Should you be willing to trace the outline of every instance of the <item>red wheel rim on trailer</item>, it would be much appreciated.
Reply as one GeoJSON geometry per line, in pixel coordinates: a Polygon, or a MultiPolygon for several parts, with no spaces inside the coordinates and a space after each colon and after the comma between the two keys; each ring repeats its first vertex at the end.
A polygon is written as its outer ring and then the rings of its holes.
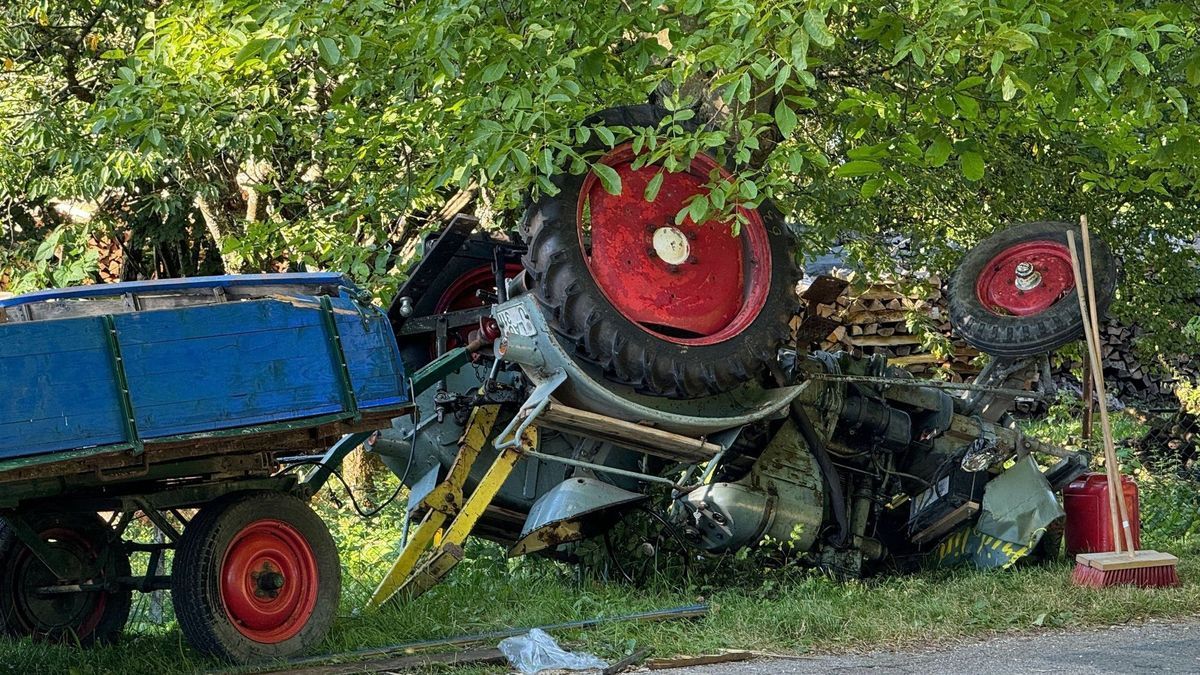
{"type": "Polygon", "coordinates": [[[1064,244],[1050,239],[1017,244],[999,253],[985,266],[976,283],[976,292],[980,302],[995,315],[1032,316],[1047,310],[1075,288],[1068,247],[1064,244]]]}
{"type": "Polygon", "coordinates": [[[727,179],[732,175],[707,154],[696,155],[687,171],[671,173],[656,164],[633,169],[636,157],[631,144],[620,145],[599,161],[613,169],[621,179],[622,192],[616,196],[605,191],[594,171],[587,175],[580,191],[577,212],[580,244],[592,276],[609,303],[623,316],[659,338],[681,345],[711,345],[730,339],[751,325],[765,304],[770,288],[772,262],[768,235],[758,210],[739,209],[746,221],[737,237],[731,236],[728,226],[716,221],[674,223],[677,214],[693,196],[707,193],[706,185],[714,175],[727,179]],[[662,184],[653,203],[644,199],[646,185],[661,171],[662,184]]]}
{"type": "Polygon", "coordinates": [[[219,589],[227,616],[234,627],[249,639],[266,644],[274,644],[286,641],[300,632],[314,611],[317,602],[319,577],[316,558],[307,540],[291,525],[279,520],[263,519],[249,524],[240,531],[229,544],[222,562],[219,589]]]}
{"type": "MultiPolygon", "coordinates": [[[[36,588],[62,583],[27,547],[23,547],[10,570],[20,581],[22,593],[16,597],[18,610],[14,618],[37,635],[44,635],[55,629],[63,629],[80,638],[91,635],[97,628],[104,615],[108,600],[105,592],[93,592],[44,596],[37,593],[36,588]],[[87,605],[93,603],[89,611],[87,605]]],[[[78,532],[68,528],[52,528],[41,532],[40,537],[50,548],[64,552],[59,558],[59,564],[65,564],[67,573],[78,574],[81,581],[88,576],[88,568],[95,564],[98,557],[92,542],[78,532]]]]}

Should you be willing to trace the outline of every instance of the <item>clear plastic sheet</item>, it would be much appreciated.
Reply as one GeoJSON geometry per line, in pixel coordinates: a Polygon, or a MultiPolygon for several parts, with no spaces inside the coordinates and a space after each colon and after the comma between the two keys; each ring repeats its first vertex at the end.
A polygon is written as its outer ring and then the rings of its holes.
{"type": "Polygon", "coordinates": [[[524,675],[534,675],[544,671],[601,670],[609,666],[605,661],[591,654],[569,652],[561,648],[553,638],[542,630],[535,628],[525,635],[506,638],[499,643],[499,648],[515,669],[524,675]]]}

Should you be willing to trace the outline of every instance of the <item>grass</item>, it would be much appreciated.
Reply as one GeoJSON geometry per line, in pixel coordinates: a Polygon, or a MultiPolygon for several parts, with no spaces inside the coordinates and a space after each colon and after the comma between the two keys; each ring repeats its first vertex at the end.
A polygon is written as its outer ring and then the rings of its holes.
{"type": "MultiPolygon", "coordinates": [[[[645,646],[656,655],[695,654],[733,648],[792,653],[829,652],[931,645],[994,633],[1102,625],[1194,615],[1200,606],[1200,542],[1182,540],[1169,547],[1181,556],[1182,589],[1146,590],[1127,588],[1096,590],[1070,586],[1071,565],[1066,562],[1001,571],[950,570],[845,583],[798,571],[768,573],[762,583],[718,590],[703,596],[714,608],[705,619],[647,624],[621,623],[556,635],[561,641],[611,660],[645,646]]],[[[320,651],[333,652],[432,638],[651,610],[697,602],[702,591],[663,587],[637,588],[624,584],[577,581],[567,568],[538,559],[514,565],[497,557],[491,547],[476,545],[476,556],[441,586],[403,609],[341,619],[320,651]]],[[[195,657],[174,628],[138,633],[116,646],[88,651],[22,642],[0,642],[0,671],[18,673],[186,673],[219,669],[221,665],[195,657]]]]}

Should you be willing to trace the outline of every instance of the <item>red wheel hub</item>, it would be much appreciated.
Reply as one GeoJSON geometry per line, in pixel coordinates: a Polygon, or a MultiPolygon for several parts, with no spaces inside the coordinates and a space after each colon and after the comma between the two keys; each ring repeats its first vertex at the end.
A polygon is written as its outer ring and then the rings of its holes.
{"type": "Polygon", "coordinates": [[[1016,244],[998,254],[984,268],[977,281],[976,290],[978,298],[987,309],[997,315],[1028,316],[1035,315],[1047,310],[1075,288],[1069,251],[1065,244],[1049,239],[1016,244]]]}
{"type": "MultiPolygon", "coordinates": [[[[496,294],[496,282],[491,266],[483,265],[467,272],[454,281],[442,294],[435,305],[434,312],[438,314],[460,310],[480,308],[492,304],[489,300],[480,297],[480,291],[489,294],[496,294]]],[[[488,317],[481,320],[479,325],[452,329],[448,332],[447,348],[450,349],[468,344],[471,340],[471,333],[478,330],[485,339],[493,340],[499,337],[499,328],[494,319],[488,317]]],[[[511,278],[522,272],[523,268],[520,264],[510,263],[505,266],[505,278],[511,278]]],[[[436,345],[431,351],[436,357],[436,345]]]]}
{"type": "Polygon", "coordinates": [[[746,221],[737,237],[732,236],[727,226],[713,219],[697,224],[689,218],[677,225],[674,218],[694,196],[707,194],[706,184],[716,175],[727,179],[731,175],[707,154],[696,155],[687,171],[670,173],[655,164],[633,169],[635,155],[630,144],[616,148],[599,161],[613,168],[621,179],[622,193],[613,196],[603,189],[594,171],[585,178],[579,197],[577,217],[580,241],[590,272],[610,304],[625,317],[661,339],[684,345],[706,345],[722,342],[742,332],[754,321],[766,301],[770,286],[772,262],[768,237],[760,214],[754,209],[739,209],[746,221]],[[646,186],[660,172],[663,182],[653,203],[644,199],[646,186]]]}
{"type": "Polygon", "coordinates": [[[236,629],[250,639],[260,643],[273,644],[285,641],[299,633],[313,612],[317,603],[319,577],[316,558],[307,540],[292,526],[279,520],[263,519],[249,524],[236,535],[227,548],[221,567],[220,592],[227,616],[236,629]]]}

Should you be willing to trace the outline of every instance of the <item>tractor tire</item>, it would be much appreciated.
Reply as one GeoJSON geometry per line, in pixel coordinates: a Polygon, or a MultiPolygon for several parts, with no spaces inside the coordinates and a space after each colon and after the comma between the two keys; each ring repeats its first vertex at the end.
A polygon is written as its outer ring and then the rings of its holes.
{"type": "MultiPolygon", "coordinates": [[[[629,143],[610,150],[594,134],[581,153],[607,153],[599,160],[621,175],[623,191],[609,196],[594,173],[556,176],[553,181],[560,193],[542,197],[528,207],[520,230],[529,247],[523,261],[534,294],[550,324],[576,358],[597,365],[606,378],[651,395],[687,399],[726,392],[753,380],[765,381],[778,350],[790,336],[789,323],[797,307],[796,285],[801,273],[795,262],[794,241],[780,212],[766,201],[757,209],[742,209],[747,221],[734,238],[727,226],[712,221],[676,223],[675,216],[693,195],[701,194],[711,172],[726,172],[713,156],[700,153],[686,172],[665,173],[655,201],[644,201],[645,186],[660,169],[653,165],[633,170],[633,150],[629,143]]],[[[642,105],[604,110],[583,124],[655,129],[668,113],[658,106],[642,105]]]]}
{"type": "MultiPolygon", "coordinates": [[[[1014,358],[1033,356],[1049,352],[1080,337],[1083,329],[1067,243],[1067,231],[1073,231],[1082,257],[1079,227],[1063,222],[1035,222],[1015,226],[988,238],[970,250],[952,276],[949,285],[948,309],[954,331],[971,345],[992,356],[1014,358]]],[[[1092,251],[1098,313],[1102,316],[1111,301],[1117,278],[1116,262],[1106,244],[1093,236],[1092,251]]]]}
{"type": "Polygon", "coordinates": [[[188,525],[176,552],[171,579],[173,605],[182,632],[197,652],[230,662],[242,663],[291,657],[310,649],[324,639],[334,619],[340,598],[341,571],[337,548],[324,522],[300,499],[279,492],[236,493],[205,506],[188,525]]]}
{"type": "Polygon", "coordinates": [[[39,512],[25,515],[26,523],[59,554],[59,562],[70,572],[79,574],[79,579],[59,579],[52,574],[16,536],[6,524],[0,521],[0,569],[5,570],[0,585],[0,635],[85,646],[114,643],[119,639],[130,614],[133,592],[128,588],[43,596],[34,590],[41,587],[94,579],[103,582],[131,576],[128,555],[110,527],[95,513],[71,513],[39,512]]]}

